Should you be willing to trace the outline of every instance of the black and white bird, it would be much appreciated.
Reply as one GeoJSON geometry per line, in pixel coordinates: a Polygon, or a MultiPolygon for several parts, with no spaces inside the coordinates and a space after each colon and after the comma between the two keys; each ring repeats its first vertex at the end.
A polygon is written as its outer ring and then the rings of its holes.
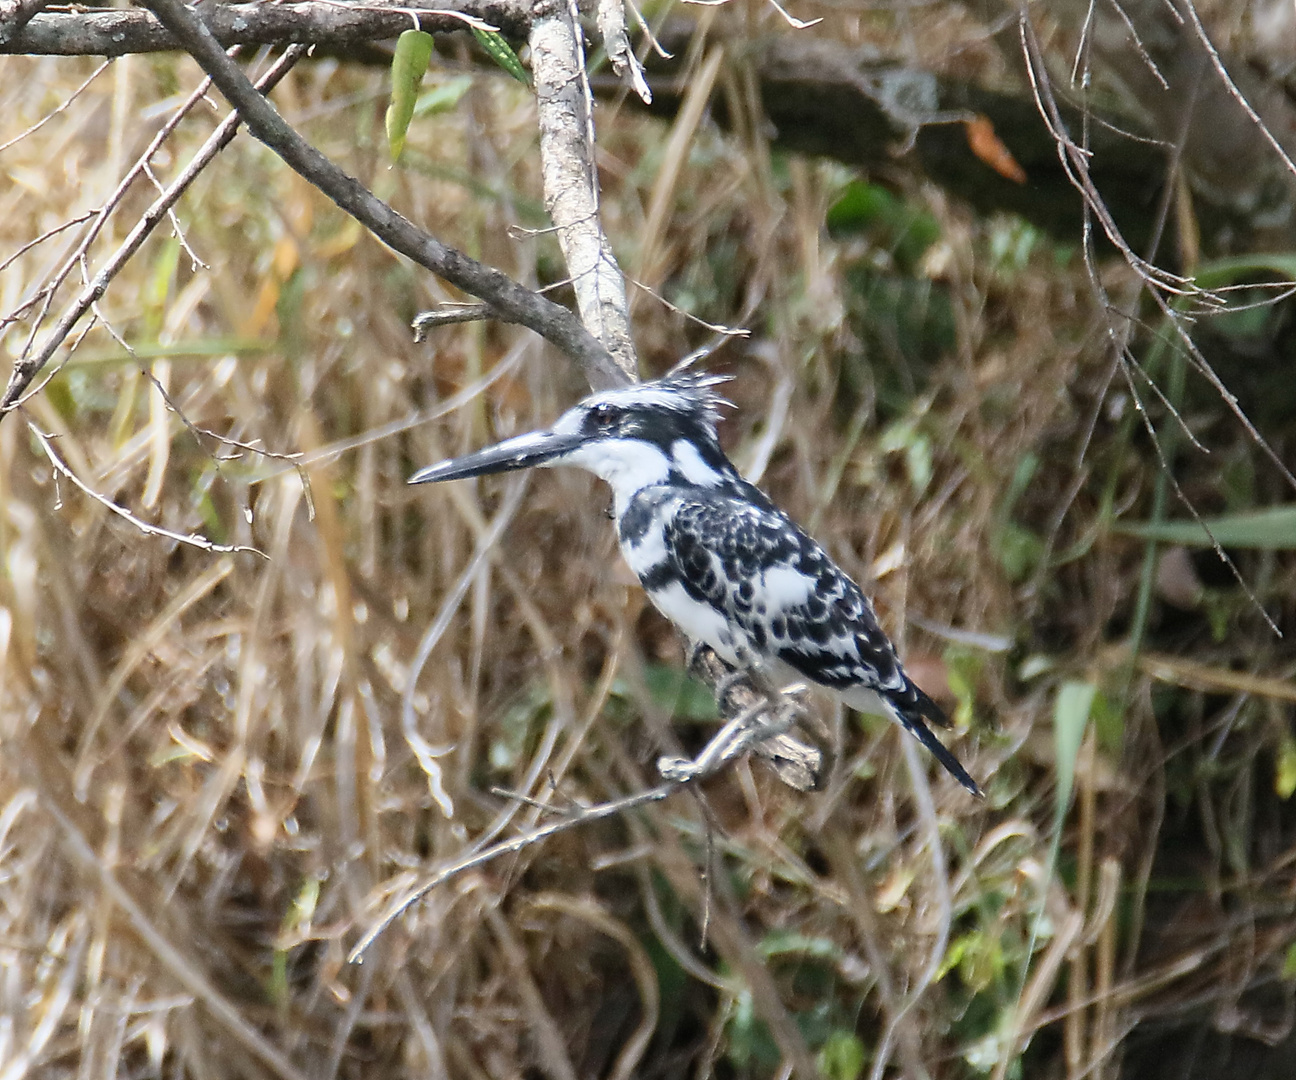
{"type": "Polygon", "coordinates": [[[706,644],[734,668],[760,674],[767,685],[800,678],[836,694],[850,708],[890,717],[916,737],[967,790],[979,796],[980,788],[926,724],[949,725],[940,707],[908,677],[862,590],[819,546],[757,488],[744,480],[722,450],[715,432],[723,399],[712,388],[725,377],[688,373],[596,393],[570,409],[549,429],[520,435],[485,450],[424,468],[409,478],[412,484],[464,478],[537,466],[574,465],[596,474],[611,486],[620,549],[654,605],[690,639],[706,644]]]}

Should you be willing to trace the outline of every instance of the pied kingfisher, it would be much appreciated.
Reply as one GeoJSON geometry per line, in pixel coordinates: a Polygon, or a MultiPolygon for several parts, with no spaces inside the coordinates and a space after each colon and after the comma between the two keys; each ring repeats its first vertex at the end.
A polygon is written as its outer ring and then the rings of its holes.
{"type": "Polygon", "coordinates": [[[421,469],[409,483],[444,481],[537,466],[574,465],[596,474],[612,487],[617,531],[623,555],[655,606],[691,640],[708,645],[731,666],[770,679],[800,678],[826,689],[856,710],[888,716],[918,738],[968,791],[979,796],[980,788],[925,723],[949,724],[941,708],[908,677],[863,592],[806,533],[740,474],[722,450],[715,432],[723,399],[711,388],[726,379],[720,375],[686,374],[596,393],[565,412],[551,428],[514,437],[488,449],[421,469]]]}

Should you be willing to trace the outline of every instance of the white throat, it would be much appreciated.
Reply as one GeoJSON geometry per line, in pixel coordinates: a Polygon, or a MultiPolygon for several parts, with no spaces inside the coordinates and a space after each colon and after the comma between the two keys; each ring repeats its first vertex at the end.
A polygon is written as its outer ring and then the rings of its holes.
{"type": "Polygon", "coordinates": [[[593,473],[608,483],[613,490],[615,515],[620,518],[635,495],[646,488],[667,482],[671,471],[671,459],[653,443],[634,439],[605,439],[579,447],[552,464],[575,465],[593,473]]]}

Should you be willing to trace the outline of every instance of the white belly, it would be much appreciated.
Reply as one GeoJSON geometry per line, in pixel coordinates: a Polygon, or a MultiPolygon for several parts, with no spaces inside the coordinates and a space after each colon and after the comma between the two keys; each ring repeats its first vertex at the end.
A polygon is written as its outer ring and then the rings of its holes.
{"type": "Polygon", "coordinates": [[[861,687],[856,687],[842,691],[831,691],[837,696],[848,706],[860,712],[896,719],[894,709],[875,691],[861,687]]]}
{"type": "Polygon", "coordinates": [[[708,645],[730,665],[739,665],[737,645],[745,647],[745,643],[735,643],[729,622],[709,604],[691,599],[680,582],[673,582],[665,588],[648,594],[657,609],[690,639],[708,645]]]}

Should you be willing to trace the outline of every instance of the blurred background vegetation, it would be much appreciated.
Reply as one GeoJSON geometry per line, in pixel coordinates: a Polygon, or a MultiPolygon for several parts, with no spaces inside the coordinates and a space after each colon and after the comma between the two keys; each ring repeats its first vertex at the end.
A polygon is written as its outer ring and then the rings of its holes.
{"type": "MultiPolygon", "coordinates": [[[[803,31],[757,0],[720,9],[648,10],[685,19],[652,116],[596,81],[605,226],[629,275],[644,377],[714,337],[702,322],[750,327],[708,363],[734,377],[722,437],[732,456],[868,587],[913,676],[955,716],[954,748],[989,793],[982,804],[932,770],[939,848],[923,828],[894,729],[825,708],[836,760],[824,791],[798,794],[749,761],[649,809],[584,827],[455,879],[386,932],[360,966],[344,958],[393,891],[472,845],[653,784],[660,751],[699,748],[714,725],[710,694],[684,676],[682,646],[621,566],[598,484],[566,472],[409,490],[414,468],[548,421],[588,389],[565,359],[524,330],[485,323],[446,327],[412,344],[413,314],[458,295],[387,251],[256,142],[240,136],[106,292],[94,324],[40,391],[0,424],[0,1077],[778,1077],[809,1061],[823,1077],[1254,1078],[1296,1076],[1295,518],[1296,344],[1286,283],[1296,277],[1279,180],[1263,199],[1233,199],[1259,170],[1175,170],[1169,148],[1130,141],[1093,166],[1126,169],[1113,208],[1150,260],[1222,293],[1156,305],[1107,241],[1086,239],[1082,204],[1059,175],[1057,151],[1005,116],[1038,117],[1021,73],[1016,21],[988,4],[810,2],[795,6],[803,31]],[[809,37],[929,72],[962,112],[908,140],[888,134],[871,161],[773,111],[802,101],[759,49],[809,37]],[[84,483],[149,524],[263,552],[216,553],[145,534],[57,476],[29,421],[84,483]],[[684,101],[716,42],[727,50],[710,109],[690,128],[684,101]],[[1252,434],[1202,371],[1203,358],[1235,396],[1252,434]],[[969,107],[995,134],[976,148],[969,107]],[[1206,517],[1232,571],[1188,507],[1206,517]]],[[[532,96],[462,37],[441,38],[397,167],[382,135],[390,84],[378,49],[303,62],[274,93],[278,108],[318,148],[434,235],[562,299],[567,274],[541,208],[532,96]]],[[[161,53],[116,59],[5,57],[0,85],[0,295],[13,313],[82,237],[64,224],[101,203],[199,76],[189,59],[161,53]]],[[[1215,40],[1280,93],[1296,53],[1261,3],[1200,5],[1215,40]]],[[[1111,78],[1068,106],[1111,105],[1145,139],[1163,137],[1133,78],[1111,78]]],[[[1033,13],[1059,89],[1084,41],[1062,2],[1033,13]]],[[[152,161],[164,180],[182,165],[225,111],[218,101],[184,121],[152,161]]],[[[141,179],[88,250],[89,274],[154,196],[141,179]]],[[[10,356],[33,331],[34,309],[3,326],[10,356]]]]}

